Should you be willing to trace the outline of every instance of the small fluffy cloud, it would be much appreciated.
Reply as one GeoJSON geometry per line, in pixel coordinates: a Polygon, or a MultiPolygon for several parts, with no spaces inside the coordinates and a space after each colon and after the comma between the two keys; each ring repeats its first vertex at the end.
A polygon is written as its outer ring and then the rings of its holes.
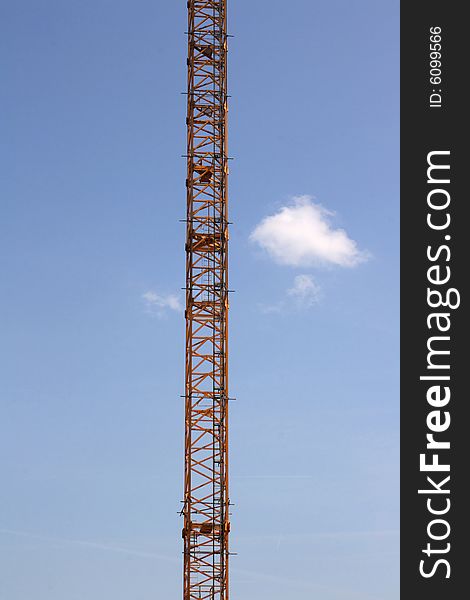
{"type": "Polygon", "coordinates": [[[155,316],[162,317],[170,310],[172,311],[181,312],[183,309],[180,298],[174,294],[159,294],[153,291],[148,291],[141,295],[144,302],[146,310],[146,312],[155,316]]]}
{"type": "Polygon", "coordinates": [[[293,198],[293,203],[280,209],[277,213],[266,217],[259,223],[251,234],[250,239],[266,251],[277,263],[296,267],[303,266],[334,265],[345,267],[353,267],[367,259],[367,253],[360,251],[355,241],[349,237],[344,229],[335,229],[331,223],[331,218],[334,214],[323,207],[314,203],[310,196],[298,196],[293,198]]]}
{"type": "Polygon", "coordinates": [[[295,276],[293,287],[287,290],[287,294],[298,308],[310,308],[320,300],[320,288],[314,280],[312,276],[304,274],[295,276]]]}
{"type": "Polygon", "coordinates": [[[261,312],[265,314],[282,313],[290,312],[293,310],[307,310],[311,308],[321,300],[321,288],[310,275],[302,274],[294,278],[293,286],[286,290],[284,298],[274,304],[267,305],[265,304],[259,304],[258,307],[261,312]]]}

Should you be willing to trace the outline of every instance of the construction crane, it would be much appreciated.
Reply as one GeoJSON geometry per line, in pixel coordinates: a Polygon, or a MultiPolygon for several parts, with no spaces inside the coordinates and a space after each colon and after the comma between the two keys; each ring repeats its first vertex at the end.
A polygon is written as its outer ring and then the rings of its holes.
{"type": "Polygon", "coordinates": [[[187,151],[186,307],[185,424],[185,475],[183,509],[184,569],[183,600],[228,600],[229,516],[228,475],[228,277],[227,155],[227,63],[226,0],[188,0],[188,32],[187,151]]]}

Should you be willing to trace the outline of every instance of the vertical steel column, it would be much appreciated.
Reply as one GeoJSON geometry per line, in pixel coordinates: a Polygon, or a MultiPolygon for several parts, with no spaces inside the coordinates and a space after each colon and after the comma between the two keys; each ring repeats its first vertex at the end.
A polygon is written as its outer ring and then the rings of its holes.
{"type": "Polygon", "coordinates": [[[228,481],[228,405],[227,334],[228,299],[227,258],[228,234],[227,205],[227,91],[226,68],[227,43],[226,26],[226,1],[188,0],[187,180],[186,295],[185,468],[184,517],[184,600],[228,600],[229,510],[228,481]]]}

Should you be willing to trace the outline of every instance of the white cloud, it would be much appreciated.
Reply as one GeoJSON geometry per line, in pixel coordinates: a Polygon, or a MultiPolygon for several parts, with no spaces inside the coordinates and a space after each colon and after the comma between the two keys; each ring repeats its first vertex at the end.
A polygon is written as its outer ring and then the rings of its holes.
{"type": "Polygon", "coordinates": [[[270,304],[258,303],[257,307],[260,312],[264,314],[272,314],[281,313],[285,310],[286,306],[285,301],[280,301],[274,304],[270,304]]]}
{"type": "Polygon", "coordinates": [[[353,267],[368,258],[367,253],[359,250],[355,241],[349,237],[344,229],[335,229],[331,223],[331,217],[335,214],[320,205],[314,203],[311,196],[295,196],[291,204],[283,207],[276,213],[266,217],[259,223],[251,234],[250,239],[255,242],[268,253],[275,262],[286,265],[299,266],[337,265],[344,267],[353,267]]]}
{"type": "Polygon", "coordinates": [[[311,308],[320,301],[321,295],[321,289],[312,276],[304,274],[299,274],[294,279],[293,286],[285,291],[285,297],[276,303],[268,305],[259,303],[258,307],[260,311],[265,314],[285,313],[293,310],[305,310],[311,308]]]}
{"type": "Polygon", "coordinates": [[[168,310],[179,312],[183,310],[180,298],[174,294],[160,294],[150,290],[141,295],[145,304],[146,312],[158,317],[163,317],[168,310]]]}
{"type": "Polygon", "coordinates": [[[320,287],[314,280],[312,276],[304,274],[295,276],[293,287],[287,290],[287,294],[294,302],[298,308],[310,308],[320,300],[320,287]]]}

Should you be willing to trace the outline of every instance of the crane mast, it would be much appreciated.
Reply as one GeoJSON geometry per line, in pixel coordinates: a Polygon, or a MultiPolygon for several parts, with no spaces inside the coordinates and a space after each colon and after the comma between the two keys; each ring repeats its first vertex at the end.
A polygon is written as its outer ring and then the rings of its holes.
{"type": "Polygon", "coordinates": [[[228,163],[227,150],[227,63],[226,0],[188,0],[188,32],[187,149],[186,309],[185,420],[185,474],[183,510],[184,568],[183,600],[228,600],[229,516],[228,473],[228,276],[227,250],[228,246],[227,192],[228,163]]]}

